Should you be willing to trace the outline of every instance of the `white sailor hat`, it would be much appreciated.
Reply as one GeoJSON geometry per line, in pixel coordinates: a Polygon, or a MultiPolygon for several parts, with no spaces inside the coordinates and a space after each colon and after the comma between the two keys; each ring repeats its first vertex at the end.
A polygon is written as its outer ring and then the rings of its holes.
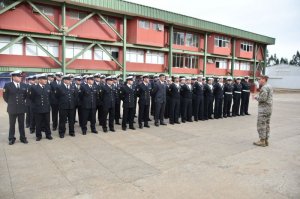
{"type": "Polygon", "coordinates": [[[40,74],[36,75],[36,78],[39,79],[47,79],[47,74],[45,73],[40,74]]]}
{"type": "Polygon", "coordinates": [[[149,78],[149,74],[145,74],[141,77],[145,78],[149,78]]]}
{"type": "Polygon", "coordinates": [[[100,75],[100,79],[105,79],[107,77],[104,75],[100,75]]]}
{"type": "Polygon", "coordinates": [[[107,81],[113,80],[112,76],[109,76],[104,79],[107,81]]]}
{"type": "Polygon", "coordinates": [[[71,80],[71,75],[69,74],[62,76],[62,79],[65,80],[71,80]]]}
{"type": "Polygon", "coordinates": [[[133,81],[133,76],[129,76],[125,79],[128,81],[133,81]]]}
{"type": "Polygon", "coordinates": [[[47,76],[50,77],[54,77],[54,74],[52,73],[47,73],[47,76]]]}
{"type": "Polygon", "coordinates": [[[74,79],[77,80],[81,80],[83,78],[80,76],[75,76],[74,79]]]}
{"type": "Polygon", "coordinates": [[[228,76],[227,79],[227,81],[232,81],[232,77],[230,76],[228,76]]]}
{"type": "Polygon", "coordinates": [[[63,76],[63,73],[61,72],[57,72],[56,71],[55,76],[59,77],[63,76]]]}
{"type": "Polygon", "coordinates": [[[22,71],[21,70],[17,70],[10,73],[11,76],[17,76],[21,77],[22,75],[22,71]]]}
{"type": "Polygon", "coordinates": [[[186,80],[191,80],[191,77],[186,77],[186,80]]]}
{"type": "Polygon", "coordinates": [[[94,76],[93,75],[88,75],[86,78],[88,81],[89,79],[92,80],[94,79],[94,76]]]}

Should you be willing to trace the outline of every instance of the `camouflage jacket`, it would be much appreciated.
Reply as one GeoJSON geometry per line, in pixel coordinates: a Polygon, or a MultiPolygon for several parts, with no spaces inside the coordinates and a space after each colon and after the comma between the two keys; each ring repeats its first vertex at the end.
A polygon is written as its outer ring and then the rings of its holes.
{"type": "Polygon", "coordinates": [[[272,87],[268,84],[265,84],[260,90],[260,92],[256,99],[257,99],[258,103],[258,112],[261,113],[270,113],[272,112],[273,96],[273,91],[272,87]]]}

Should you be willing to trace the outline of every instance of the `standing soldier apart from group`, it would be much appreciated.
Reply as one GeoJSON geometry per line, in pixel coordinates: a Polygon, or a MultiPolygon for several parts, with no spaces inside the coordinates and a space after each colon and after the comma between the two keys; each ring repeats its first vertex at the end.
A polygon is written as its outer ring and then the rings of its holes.
{"type": "MultiPolygon", "coordinates": [[[[19,71],[11,73],[12,82],[6,83],[3,90],[4,94],[4,99],[8,104],[7,110],[9,115],[9,145],[15,144],[15,124],[17,120],[19,124],[20,142],[28,143],[25,135],[24,116],[27,112],[26,126],[32,133],[36,132],[36,141],[42,140],[42,132],[45,132],[47,139],[52,140],[50,125],[50,114],[52,110],[52,126],[54,131],[58,127],[59,138],[64,138],[66,131],[66,123],[68,127],[68,135],[75,137],[75,126],[76,111],[78,111],[79,124],[83,135],[87,135],[87,123],[90,122],[90,132],[97,134],[96,123],[96,115],[97,111],[99,123],[105,133],[109,130],[115,132],[114,123],[118,124],[121,117],[119,107],[123,103],[122,128],[125,132],[127,128],[135,130],[134,123],[136,104],[138,101],[138,126],[141,130],[144,126],[149,128],[150,115],[150,107],[153,107],[154,122],[155,126],[166,125],[163,118],[169,118],[170,125],[180,124],[179,119],[184,123],[202,120],[227,118],[232,116],[249,115],[248,109],[249,105],[250,87],[249,79],[247,75],[242,82],[240,77],[236,78],[234,84],[232,77],[228,77],[224,81],[222,77],[206,78],[202,76],[194,77],[174,76],[165,80],[165,75],[161,74],[150,81],[150,76],[146,74],[136,79],[132,76],[127,77],[125,83],[121,82],[118,76],[106,76],[101,74],[78,76],[65,75],[59,72],[55,74],[40,74],[27,77],[28,85],[21,82],[23,74],[19,71]]],[[[272,111],[272,89],[267,83],[267,77],[263,76],[260,81],[262,88],[260,93],[257,97],[259,104],[258,122],[257,126],[260,140],[253,144],[267,147],[270,129],[269,124],[272,111]]]]}

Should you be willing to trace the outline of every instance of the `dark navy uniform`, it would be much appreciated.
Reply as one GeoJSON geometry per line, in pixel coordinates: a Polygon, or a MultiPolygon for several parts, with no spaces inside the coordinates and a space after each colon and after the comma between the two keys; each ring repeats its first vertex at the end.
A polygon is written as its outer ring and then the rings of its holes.
{"type": "Polygon", "coordinates": [[[204,91],[204,118],[205,120],[212,119],[213,107],[214,98],[213,91],[213,86],[208,84],[205,84],[204,91]]]}
{"type": "Polygon", "coordinates": [[[169,123],[172,124],[177,123],[181,123],[179,122],[180,112],[180,93],[181,87],[179,83],[178,84],[172,83],[169,87],[169,92],[168,90],[170,97],[170,108],[169,113],[170,111],[169,119],[169,123]]]}
{"type": "Polygon", "coordinates": [[[59,104],[59,101],[57,99],[55,94],[56,92],[57,87],[60,86],[61,82],[55,80],[50,83],[51,89],[51,104],[52,120],[52,127],[54,132],[57,129],[58,123],[59,104]]]}
{"type": "Polygon", "coordinates": [[[184,84],[181,88],[182,103],[183,109],[182,117],[181,119],[184,124],[187,121],[192,122],[192,106],[193,92],[193,88],[191,84],[184,84]]]}
{"type": "Polygon", "coordinates": [[[249,105],[250,91],[251,84],[248,82],[244,81],[243,83],[242,81],[242,88],[241,101],[241,105],[240,114],[243,115],[249,115],[248,110],[249,105]]]}
{"type": "Polygon", "coordinates": [[[3,97],[5,101],[8,105],[7,107],[7,111],[9,115],[9,134],[8,141],[9,139],[9,144],[14,144],[15,140],[16,140],[15,135],[15,124],[17,119],[18,119],[18,123],[20,136],[20,141],[27,144],[27,140],[25,136],[24,120],[26,109],[26,105],[25,107],[27,92],[27,88],[26,84],[22,83],[18,83],[11,82],[7,83],[6,83],[3,89],[3,97]]]}
{"type": "Polygon", "coordinates": [[[78,116],[79,124],[80,128],[82,125],[82,118],[81,103],[81,98],[80,100],[81,92],[81,85],[74,84],[75,90],[76,88],[76,94],[77,92],[78,96],[76,100],[76,102],[74,114],[74,121],[76,121],[76,112],[78,112],[78,116]]]}
{"type": "Polygon", "coordinates": [[[91,130],[93,133],[97,133],[95,124],[96,122],[96,114],[97,98],[98,94],[99,96],[99,91],[95,85],[83,84],[81,87],[81,91],[80,95],[81,99],[82,122],[82,126],[81,127],[83,135],[85,135],[87,130],[87,124],[88,120],[90,120],[90,124],[91,130]]]}
{"type": "Polygon", "coordinates": [[[36,127],[36,133],[37,141],[39,141],[42,137],[42,129],[45,130],[46,138],[48,139],[52,139],[51,135],[50,124],[50,104],[51,88],[48,84],[44,85],[37,84],[37,85],[32,86],[30,90],[30,98],[32,103],[33,111],[35,115],[36,127]]]}
{"type": "MultiPolygon", "coordinates": [[[[35,132],[35,119],[34,114],[32,108],[33,110],[33,108],[30,97],[31,96],[27,95],[26,102],[26,110],[27,108],[26,117],[26,127],[30,126],[29,127],[31,135],[32,134],[35,132]]],[[[27,91],[29,94],[29,90],[30,92],[32,86],[34,86],[34,84],[27,84],[27,91]]]]}
{"type": "Polygon", "coordinates": [[[133,125],[133,123],[135,111],[134,112],[135,106],[135,91],[132,85],[131,86],[127,85],[121,86],[120,97],[123,102],[123,110],[122,129],[125,130],[126,130],[127,126],[126,124],[128,120],[130,130],[131,129],[135,129],[133,125]]]}
{"type": "Polygon", "coordinates": [[[77,98],[78,96],[77,91],[74,85],[68,85],[62,84],[57,88],[56,92],[56,96],[59,102],[59,134],[61,138],[64,137],[66,129],[65,125],[68,120],[69,128],[69,135],[74,136],[75,134],[74,128],[75,118],[74,119],[75,113],[75,107],[77,103],[77,98]]]}
{"type": "Polygon", "coordinates": [[[156,126],[159,126],[159,122],[160,120],[160,124],[165,125],[164,120],[164,114],[166,103],[166,87],[167,87],[165,82],[162,82],[158,80],[154,85],[154,87],[152,91],[155,105],[155,111],[154,115],[155,123],[156,126]]]}
{"type": "Polygon", "coordinates": [[[195,121],[202,120],[203,120],[203,116],[204,102],[203,89],[203,85],[198,82],[196,82],[192,85],[193,87],[193,101],[192,103],[193,107],[193,111],[194,119],[195,121]]]}
{"type": "Polygon", "coordinates": [[[214,108],[214,118],[217,119],[221,118],[223,117],[222,113],[223,105],[223,84],[222,84],[218,82],[214,84],[214,89],[213,89],[215,101],[214,104],[215,105],[214,108]]]}
{"type": "Polygon", "coordinates": [[[231,117],[230,112],[231,107],[232,103],[233,90],[234,88],[233,84],[225,83],[224,88],[224,102],[223,113],[223,117],[231,117]]]}
{"type": "Polygon", "coordinates": [[[115,89],[113,85],[109,86],[108,84],[105,84],[102,89],[103,107],[103,122],[102,127],[104,132],[107,132],[107,117],[109,113],[109,129],[114,132],[115,131],[114,127],[115,111],[115,107],[116,93],[115,89]]]}
{"type": "Polygon", "coordinates": [[[233,118],[235,116],[239,116],[240,108],[241,95],[242,89],[242,84],[235,83],[234,85],[233,96],[233,101],[232,114],[233,118]]]}
{"type": "Polygon", "coordinates": [[[116,124],[120,124],[119,119],[120,121],[121,116],[120,111],[121,102],[120,95],[121,86],[122,87],[120,83],[119,82],[115,84],[114,83],[115,93],[116,91],[115,97],[116,95],[115,108],[115,122],[116,124]]]}
{"type": "Polygon", "coordinates": [[[149,117],[149,113],[151,97],[151,93],[152,87],[151,89],[151,85],[149,82],[147,85],[143,82],[137,86],[137,95],[139,98],[138,105],[139,103],[139,110],[138,119],[139,127],[142,128],[142,122],[144,122],[144,127],[149,127],[148,122],[150,118],[149,117]]]}
{"type": "MultiPolygon", "coordinates": [[[[97,95],[96,104],[96,112],[98,113],[96,113],[98,116],[98,120],[100,126],[101,124],[101,118],[100,120],[103,111],[102,104],[103,104],[102,99],[100,94],[97,95]]],[[[102,93],[102,86],[103,86],[100,82],[98,83],[97,84],[95,80],[94,85],[97,89],[99,94],[101,91],[102,93]]]]}

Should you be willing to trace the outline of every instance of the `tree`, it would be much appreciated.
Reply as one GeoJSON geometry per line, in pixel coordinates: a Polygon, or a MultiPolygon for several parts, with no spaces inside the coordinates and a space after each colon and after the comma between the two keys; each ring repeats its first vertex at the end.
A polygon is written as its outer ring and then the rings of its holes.
{"type": "Polygon", "coordinates": [[[293,55],[291,62],[290,60],[290,65],[300,66],[300,54],[298,50],[295,55],[293,55]]]}
{"type": "Polygon", "coordinates": [[[288,58],[281,58],[280,60],[280,64],[288,64],[289,63],[287,59],[288,58]]]}

